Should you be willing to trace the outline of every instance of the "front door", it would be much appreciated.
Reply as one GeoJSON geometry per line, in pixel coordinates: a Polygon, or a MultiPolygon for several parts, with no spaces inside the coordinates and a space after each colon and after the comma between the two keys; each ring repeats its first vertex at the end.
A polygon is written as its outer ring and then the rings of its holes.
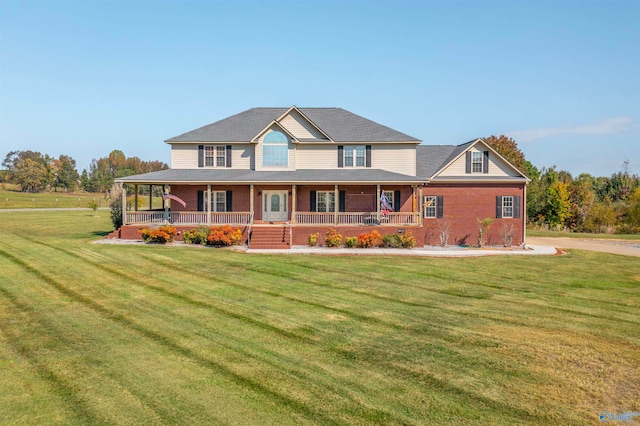
{"type": "Polygon", "coordinates": [[[263,191],[263,221],[270,222],[284,222],[288,220],[287,197],[287,191],[263,191]]]}

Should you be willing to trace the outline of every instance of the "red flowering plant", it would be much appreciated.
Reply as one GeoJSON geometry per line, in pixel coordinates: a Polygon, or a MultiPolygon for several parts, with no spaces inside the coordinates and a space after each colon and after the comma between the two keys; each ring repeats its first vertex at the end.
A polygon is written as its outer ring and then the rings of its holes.
{"type": "Polygon", "coordinates": [[[212,227],[209,232],[207,239],[207,245],[216,246],[227,246],[238,245],[242,242],[242,238],[243,232],[238,228],[232,228],[229,224],[224,226],[212,227]]]}
{"type": "Polygon", "coordinates": [[[377,230],[373,230],[372,232],[368,233],[361,233],[357,238],[357,247],[366,248],[374,247],[378,247],[382,245],[382,238],[377,230]]]}
{"type": "Polygon", "coordinates": [[[177,234],[177,228],[170,226],[162,226],[155,229],[151,229],[147,228],[138,231],[141,236],[146,243],[153,242],[163,244],[170,242],[172,242],[177,234]]]}

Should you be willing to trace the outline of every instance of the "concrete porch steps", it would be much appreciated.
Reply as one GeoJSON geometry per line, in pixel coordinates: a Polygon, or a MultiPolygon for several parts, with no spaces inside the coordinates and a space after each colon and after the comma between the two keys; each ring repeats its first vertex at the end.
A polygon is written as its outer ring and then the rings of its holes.
{"type": "Polygon", "coordinates": [[[275,225],[271,226],[262,226],[252,227],[251,236],[249,247],[251,249],[290,249],[290,229],[288,226],[280,225],[275,225]]]}

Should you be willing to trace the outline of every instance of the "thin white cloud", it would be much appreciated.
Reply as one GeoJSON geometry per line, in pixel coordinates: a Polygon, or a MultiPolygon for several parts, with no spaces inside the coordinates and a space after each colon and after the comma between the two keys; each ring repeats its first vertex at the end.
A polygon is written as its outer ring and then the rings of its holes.
{"type": "Polygon", "coordinates": [[[570,126],[551,128],[540,128],[508,132],[508,135],[518,142],[528,142],[553,136],[564,135],[594,135],[617,134],[625,133],[635,129],[639,129],[640,125],[634,123],[633,117],[616,117],[606,119],[590,124],[578,126],[570,126]]]}

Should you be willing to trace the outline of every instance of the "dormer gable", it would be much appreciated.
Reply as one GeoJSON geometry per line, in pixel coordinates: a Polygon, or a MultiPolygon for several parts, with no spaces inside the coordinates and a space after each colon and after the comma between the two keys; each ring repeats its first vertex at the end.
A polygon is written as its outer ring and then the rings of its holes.
{"type": "Polygon", "coordinates": [[[327,134],[294,105],[282,115],[275,120],[289,131],[299,142],[333,142],[327,134]]]}
{"type": "Polygon", "coordinates": [[[481,138],[478,138],[464,144],[458,145],[430,179],[439,180],[455,179],[459,180],[464,179],[476,180],[481,179],[524,179],[530,181],[527,177],[481,138]]]}

